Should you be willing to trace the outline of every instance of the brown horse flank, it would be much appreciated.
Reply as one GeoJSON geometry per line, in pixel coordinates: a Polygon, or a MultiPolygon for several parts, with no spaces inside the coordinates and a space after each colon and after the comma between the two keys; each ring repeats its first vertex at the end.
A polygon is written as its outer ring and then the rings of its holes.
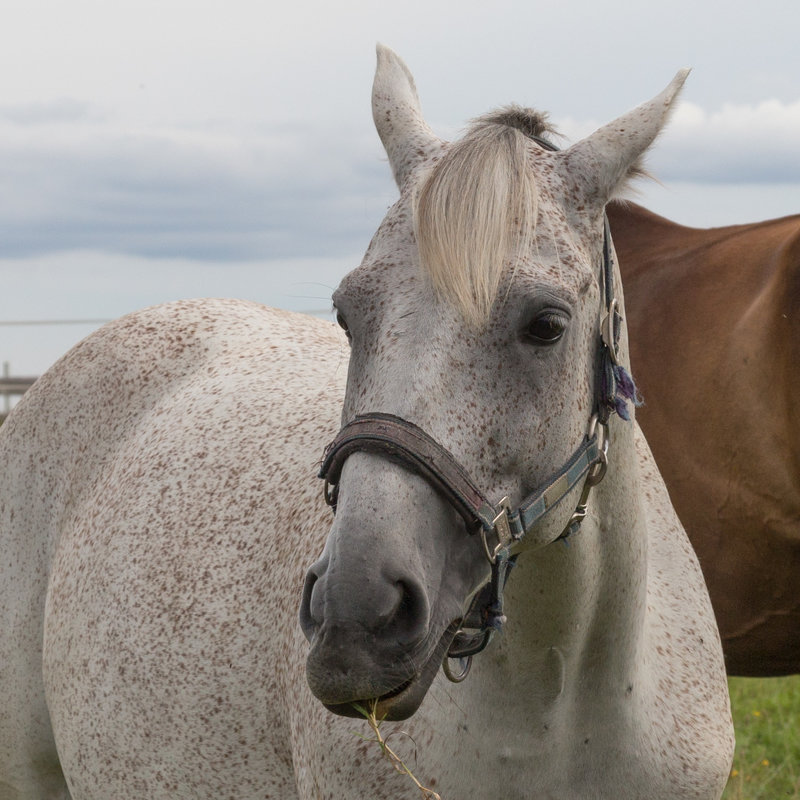
{"type": "Polygon", "coordinates": [[[633,204],[611,203],[608,211],[624,283],[632,366],[646,404],[637,413],[679,515],[700,558],[719,625],[729,674],[763,676],[800,672],[800,370],[800,216],[709,230],[683,227],[633,204]]]}

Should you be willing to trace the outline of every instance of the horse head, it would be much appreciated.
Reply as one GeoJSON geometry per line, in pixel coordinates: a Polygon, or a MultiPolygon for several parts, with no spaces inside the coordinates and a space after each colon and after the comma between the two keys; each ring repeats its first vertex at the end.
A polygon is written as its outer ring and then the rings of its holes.
{"type": "Polygon", "coordinates": [[[624,413],[624,386],[610,407],[603,399],[600,354],[605,346],[621,379],[627,358],[624,325],[604,297],[610,277],[605,275],[604,206],[640,168],[641,157],[663,126],[686,74],[681,72],[663,93],[565,150],[552,148],[545,116],[514,106],[477,119],[462,140],[452,144],[437,138],[423,119],[413,79],[405,64],[390,50],[379,47],[372,112],[401,194],[371,242],[361,265],[346,277],[333,295],[338,319],[352,345],[342,422],[369,420],[370,432],[363,446],[337,443],[335,519],[322,555],[308,571],[300,613],[302,628],[311,644],[306,673],[313,692],[330,710],[355,715],[354,705],[375,704],[378,715],[401,720],[418,709],[472,604],[492,580],[503,582],[493,565],[522,550],[551,546],[569,527],[600,457],[593,424],[604,425],[614,404],[624,413]],[[505,515],[503,497],[519,512],[508,534],[482,518],[481,505],[505,515]],[[388,435],[388,443],[376,446],[376,427],[382,420],[418,442],[405,448],[388,435]],[[587,442],[596,448],[579,475],[551,494],[587,442]],[[459,502],[463,478],[467,487],[479,487],[479,502],[459,502]],[[546,510],[535,517],[519,513],[541,496],[546,510]]]}

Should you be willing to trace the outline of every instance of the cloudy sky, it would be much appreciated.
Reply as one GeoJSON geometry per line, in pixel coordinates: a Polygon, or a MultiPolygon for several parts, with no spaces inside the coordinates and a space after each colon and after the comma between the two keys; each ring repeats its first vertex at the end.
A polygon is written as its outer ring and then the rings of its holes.
{"type": "Polygon", "coordinates": [[[467,119],[511,101],[550,111],[555,123],[572,141],[659,92],[681,66],[693,67],[680,109],[649,162],[663,183],[642,186],[641,202],[687,225],[720,225],[800,212],[800,7],[795,0],[680,0],[655,4],[616,0],[453,2],[405,0],[401,3],[249,0],[6,0],[0,31],[0,359],[10,362],[12,374],[38,374],[97,324],[37,325],[7,323],[113,318],[136,308],[181,297],[236,296],[303,311],[325,313],[333,286],[356,264],[395,192],[371,118],[369,100],[376,40],[389,44],[414,71],[428,122],[444,137],[456,136],[467,119]]]}

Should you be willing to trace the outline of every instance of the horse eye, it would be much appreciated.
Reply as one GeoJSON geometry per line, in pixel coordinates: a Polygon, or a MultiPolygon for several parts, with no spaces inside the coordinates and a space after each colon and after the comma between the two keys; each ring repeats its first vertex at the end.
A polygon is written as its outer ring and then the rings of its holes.
{"type": "Polygon", "coordinates": [[[545,313],[538,316],[531,321],[525,331],[525,337],[532,342],[538,344],[553,344],[561,338],[566,329],[567,322],[562,315],[551,313],[545,313]]]}
{"type": "Polygon", "coordinates": [[[336,318],[336,322],[342,329],[345,333],[348,340],[351,340],[351,334],[347,323],[345,319],[341,313],[337,311],[336,318]]]}

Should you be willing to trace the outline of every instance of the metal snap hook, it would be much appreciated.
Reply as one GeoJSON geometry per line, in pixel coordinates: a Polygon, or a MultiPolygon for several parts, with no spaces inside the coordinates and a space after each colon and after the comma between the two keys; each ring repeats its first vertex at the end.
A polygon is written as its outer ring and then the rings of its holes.
{"type": "Polygon", "coordinates": [[[472,656],[460,657],[456,659],[452,659],[446,654],[442,663],[442,669],[446,677],[453,683],[459,683],[464,681],[470,672],[472,661],[472,656]],[[452,671],[449,662],[452,660],[457,660],[461,667],[461,671],[457,673],[452,671]]]}

